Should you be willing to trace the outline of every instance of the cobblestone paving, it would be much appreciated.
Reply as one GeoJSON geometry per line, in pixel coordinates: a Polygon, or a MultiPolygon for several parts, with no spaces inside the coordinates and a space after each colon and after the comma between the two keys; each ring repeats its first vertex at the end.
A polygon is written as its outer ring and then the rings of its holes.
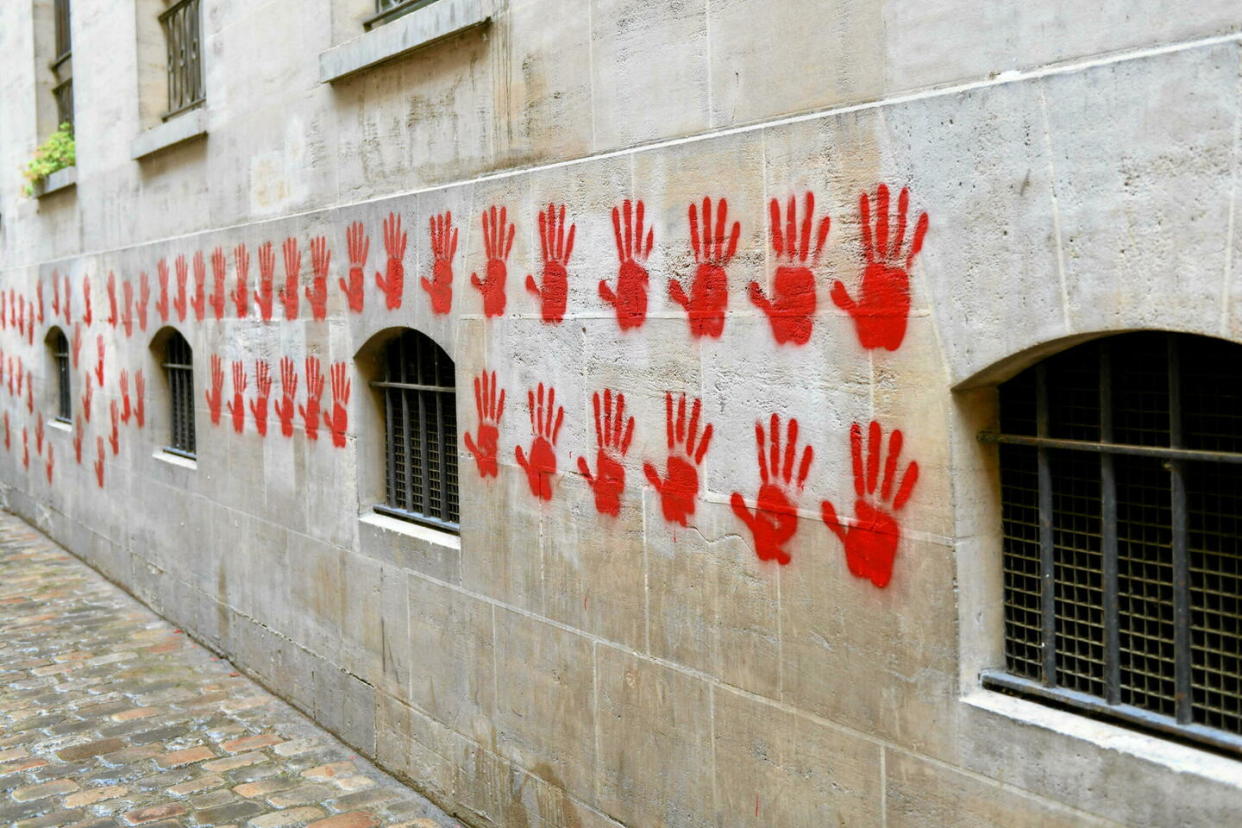
{"type": "Polygon", "coordinates": [[[382,773],[298,713],[176,630],[16,517],[0,511],[0,826],[171,826],[242,825],[267,828],[310,825],[319,828],[356,828],[381,825],[426,828],[459,824],[417,793],[382,773]]]}

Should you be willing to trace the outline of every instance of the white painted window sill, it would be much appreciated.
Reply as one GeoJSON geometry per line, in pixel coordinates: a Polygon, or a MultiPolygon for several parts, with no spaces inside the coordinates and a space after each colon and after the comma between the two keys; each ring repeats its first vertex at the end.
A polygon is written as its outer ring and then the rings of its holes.
{"type": "Polygon", "coordinates": [[[68,433],[72,433],[72,427],[71,423],[52,418],[47,421],[47,428],[59,430],[68,433]]]}
{"type": "Polygon", "coordinates": [[[158,448],[153,454],[153,458],[159,461],[173,466],[190,470],[197,470],[197,461],[189,458],[178,455],[158,448]]]}
{"type": "Polygon", "coordinates": [[[179,115],[138,135],[131,143],[131,157],[135,160],[140,160],[166,149],[207,134],[207,113],[205,108],[201,106],[179,115]]]}
{"type": "Polygon", "coordinates": [[[366,33],[320,53],[320,82],[332,83],[369,68],[394,59],[439,40],[489,22],[494,12],[494,0],[437,0],[379,26],[366,33]]]}
{"type": "Polygon", "coordinates": [[[460,537],[454,534],[375,512],[369,512],[359,516],[360,522],[388,531],[407,536],[417,540],[454,550],[460,550],[460,537]]]}
{"type": "Polygon", "coordinates": [[[34,186],[36,196],[40,198],[75,187],[77,181],[76,166],[70,166],[49,174],[34,186]]]}

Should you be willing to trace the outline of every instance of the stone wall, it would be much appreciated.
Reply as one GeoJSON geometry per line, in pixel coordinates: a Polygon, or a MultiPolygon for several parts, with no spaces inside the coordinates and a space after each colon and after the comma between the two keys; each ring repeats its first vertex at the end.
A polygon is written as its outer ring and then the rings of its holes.
{"type": "Polygon", "coordinates": [[[35,143],[31,25],[24,8],[1,12],[3,128],[3,407],[9,432],[0,467],[6,504],[390,769],[407,776],[471,820],[508,824],[923,824],[1232,823],[1239,815],[1236,761],[978,688],[980,668],[1002,666],[1000,527],[994,451],[974,438],[995,419],[994,385],[1042,354],[1097,333],[1155,327],[1238,339],[1236,223],[1242,52],[1230,3],[1165,13],[1047,3],[975,11],[901,3],[593,3],[576,17],[544,0],[498,5],[491,24],[331,86],[317,82],[315,54],[354,33],[368,4],[340,1],[297,17],[286,3],[208,3],[208,135],[137,163],[127,156],[142,119],[129,94],[140,64],[91,45],[135,42],[136,22],[99,1],[75,3],[75,72],[81,79],[77,190],[19,201],[13,171],[35,143]],[[383,415],[373,381],[376,343],[403,326],[425,332],[455,359],[461,436],[481,425],[472,383],[486,372],[505,390],[495,477],[462,439],[460,537],[374,514],[383,486],[383,415]],[[305,407],[309,358],[351,380],[346,426],[283,435],[274,409],[262,436],[248,407],[234,430],[232,364],[248,373],[243,403],[256,400],[256,362],[271,366],[275,404],[285,357],[303,379],[293,401],[305,407]],[[170,460],[159,331],[177,328],[195,349],[197,461],[170,460]],[[851,443],[856,427],[865,458],[880,441],[876,490],[861,499],[896,519],[895,548],[874,550],[843,529],[859,518],[851,443]],[[55,388],[45,336],[56,325],[81,344],[71,382],[78,416],[90,387],[90,421],[48,426],[55,388]],[[550,479],[532,478],[522,464],[536,438],[527,405],[541,385],[563,411],[550,479]],[[666,426],[684,396],[704,448],[691,485],[669,486],[666,426]],[[277,297],[270,322],[231,298],[240,274],[252,294],[263,282],[268,243],[277,291],[292,271],[301,300],[294,320],[277,297]],[[619,469],[601,484],[593,397],[625,401],[619,469]],[[574,232],[563,298],[541,242],[539,216],[552,204],[574,232]],[[455,235],[449,310],[437,313],[432,217],[451,213],[455,235]],[[343,289],[359,256],[346,237],[354,225],[369,238],[360,312],[343,289]],[[472,276],[495,274],[503,257],[504,312],[490,314],[472,276]],[[489,251],[484,226],[498,207],[515,229],[505,257],[489,251]],[[221,408],[213,409],[212,356],[222,359],[221,408]],[[404,271],[390,303],[376,277],[404,271]],[[196,256],[202,256],[203,305],[195,307],[196,256]],[[327,289],[322,320],[311,309],[320,279],[327,289]],[[160,311],[162,267],[169,271],[167,320],[160,311]],[[312,248],[321,237],[331,261],[318,269],[312,248]],[[140,425],[134,379],[146,380],[140,425]],[[899,463],[884,463],[900,430],[899,463]],[[8,388],[18,363],[26,391],[8,388]],[[783,450],[796,420],[798,451],[783,450]]]}

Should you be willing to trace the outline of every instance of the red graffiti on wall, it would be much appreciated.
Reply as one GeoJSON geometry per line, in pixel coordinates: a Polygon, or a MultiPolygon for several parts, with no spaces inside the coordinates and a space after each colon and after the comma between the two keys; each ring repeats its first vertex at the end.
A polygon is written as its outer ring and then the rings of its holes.
{"type": "Polygon", "coordinates": [[[312,267],[312,280],[310,285],[306,287],[305,292],[308,303],[311,307],[312,319],[320,321],[326,319],[327,283],[331,259],[331,251],[324,236],[319,236],[311,240],[310,244],[312,267]]]}
{"type": "Polygon", "coordinates": [[[174,262],[177,286],[177,291],[173,301],[173,307],[179,321],[185,321],[188,304],[187,299],[187,285],[189,273],[188,264],[183,255],[179,255],[174,262]]]}
{"type": "Polygon", "coordinates": [[[39,324],[43,324],[45,320],[44,295],[43,283],[41,279],[36,282],[37,310],[37,320],[39,324]]]}
{"type": "Polygon", "coordinates": [[[69,276],[66,274],[63,278],[62,307],[64,315],[65,324],[72,324],[71,311],[71,285],[69,276]]]}
{"type": "Polygon", "coordinates": [[[535,390],[528,390],[528,403],[533,439],[528,458],[520,445],[514,449],[518,465],[525,470],[532,493],[541,500],[551,501],[553,480],[557,470],[557,460],[555,449],[564,417],[564,409],[555,404],[555,389],[548,386],[545,406],[545,387],[539,382],[537,396],[535,390]]]}
{"type": "Polygon", "coordinates": [[[82,341],[81,326],[79,323],[75,323],[73,329],[73,334],[71,340],[71,345],[72,367],[77,368],[79,364],[82,341]]]}
{"type": "Polygon", "coordinates": [[[220,421],[224,376],[221,357],[212,353],[210,358],[211,374],[211,387],[205,391],[205,399],[209,409],[210,417],[212,425],[218,425],[220,421]]]}
{"type": "Polygon", "coordinates": [[[299,405],[299,413],[303,420],[304,428],[307,438],[317,442],[320,413],[320,401],[324,385],[324,379],[318,358],[314,356],[308,356],[305,361],[306,391],[306,406],[299,405]]]}
{"type": "Polygon", "coordinates": [[[132,337],[134,324],[133,307],[133,286],[131,281],[127,279],[122,286],[123,305],[122,320],[122,325],[127,338],[132,337]]]}
{"type": "Polygon", "coordinates": [[[875,199],[876,211],[873,230],[870,203],[867,193],[861,193],[859,201],[859,214],[865,263],[859,289],[859,298],[855,301],[841,281],[836,281],[831,294],[835,304],[850,314],[854,321],[860,343],[866,349],[883,348],[892,351],[900,347],[905,335],[911,302],[909,276],[915,258],[920,251],[929,225],[928,215],[924,212],[918,217],[909,248],[905,249],[909,195],[907,188],[902,188],[898,198],[896,224],[891,240],[889,234],[889,190],[882,182],[877,188],[875,199]]]}
{"type": "Polygon", "coordinates": [[[757,422],[755,427],[758,464],[761,482],[754,510],[749,509],[741,493],[733,492],[730,505],[735,513],[749,529],[755,542],[755,550],[760,560],[775,560],[782,565],[789,564],[791,557],[784,547],[797,531],[797,516],[793,496],[803,488],[813,459],[813,450],[809,445],[805,447],[795,472],[795,461],[797,457],[798,423],[794,417],[788,421],[783,453],[781,443],[779,415],[771,414],[770,429],[766,437],[762,421],[757,422]]]}
{"type": "Polygon", "coordinates": [[[272,320],[274,303],[273,294],[273,286],[275,263],[275,256],[272,243],[268,241],[260,246],[258,255],[260,279],[258,288],[255,293],[255,302],[259,309],[261,319],[268,321],[272,320]]]}
{"type": "Polygon", "coordinates": [[[339,288],[346,296],[349,310],[354,313],[360,313],[364,308],[365,269],[369,251],[369,238],[362,223],[355,221],[349,225],[346,231],[347,250],[349,262],[348,283],[344,277],[338,279],[339,288]]]}
{"type": "Polygon", "coordinates": [[[403,259],[407,244],[407,234],[402,228],[400,215],[394,212],[383,221],[383,230],[385,250],[387,255],[386,270],[384,274],[376,273],[375,278],[377,285],[386,298],[386,306],[390,311],[401,307],[404,288],[404,270],[403,259]]]}
{"type": "Polygon", "coordinates": [[[499,388],[495,372],[484,371],[473,381],[476,406],[479,422],[476,436],[472,438],[469,432],[465,432],[464,441],[467,449],[474,457],[481,478],[498,477],[498,426],[503,415],[505,391],[499,388]]]}
{"type": "Polygon", "coordinates": [[[538,224],[543,262],[542,283],[537,285],[533,275],[527,274],[526,289],[539,299],[541,316],[544,322],[557,323],[562,321],[566,311],[568,296],[568,265],[573,249],[576,225],[570,223],[566,234],[565,205],[561,205],[558,212],[553,204],[549,203],[545,211],[538,213],[538,224]]]}
{"type": "Polygon", "coordinates": [[[249,404],[255,424],[256,430],[260,436],[265,436],[267,432],[267,423],[271,385],[270,366],[266,361],[256,359],[255,370],[257,397],[249,404]]]}
{"type": "Polygon", "coordinates": [[[848,568],[853,575],[871,580],[875,586],[883,588],[890,582],[895,557],[900,541],[900,526],[893,516],[907,504],[918,479],[919,468],[917,461],[910,461],[897,484],[897,470],[903,442],[902,431],[891,431],[882,478],[880,472],[883,449],[882,428],[873,420],[869,425],[865,465],[861,424],[853,423],[850,434],[855,494],[855,517],[848,529],[843,526],[831,502],[824,500],[821,505],[823,521],[843,544],[848,568]]]}
{"type": "Polygon", "coordinates": [[[698,469],[707,453],[713,434],[713,426],[705,423],[700,434],[701,399],[694,398],[688,423],[686,415],[686,396],[681,393],[677,406],[675,420],[672,393],[666,393],[666,431],[668,452],[665,475],[662,480],[653,464],[644,462],[644,471],[648,480],[660,496],[662,512],[666,521],[686,526],[695,511],[699,487],[698,469]]]}
{"type": "Polygon", "coordinates": [[[246,407],[244,399],[244,393],[247,387],[248,380],[243,361],[233,360],[232,365],[232,376],[233,398],[226,406],[231,416],[234,431],[239,434],[243,433],[246,407]]]}
{"type": "Polygon", "coordinates": [[[274,407],[280,421],[282,433],[285,437],[292,437],[294,427],[293,420],[295,412],[295,405],[294,401],[298,386],[298,377],[295,365],[292,359],[286,356],[281,359],[281,378],[282,400],[277,402],[274,407]]]}
{"type": "Polygon", "coordinates": [[[160,259],[157,263],[157,280],[159,288],[159,296],[155,304],[155,308],[160,317],[161,323],[167,322],[169,315],[169,306],[168,283],[169,273],[166,260],[160,259]]]}
{"type": "Polygon", "coordinates": [[[109,307],[109,312],[106,322],[110,327],[115,328],[118,323],[118,305],[116,293],[115,274],[111,271],[109,271],[106,282],[106,291],[109,307]]]}
{"type": "Polygon", "coordinates": [[[196,320],[201,322],[205,318],[206,300],[205,296],[206,284],[206,265],[201,251],[196,251],[193,258],[194,290],[191,304],[196,320]]]}
{"type": "Polygon", "coordinates": [[[26,405],[28,413],[33,413],[34,408],[33,397],[33,376],[28,374],[27,379],[27,405],[26,405]]]}
{"type": "Polygon", "coordinates": [[[97,359],[95,369],[95,374],[99,388],[104,388],[104,375],[105,347],[104,336],[101,334],[97,336],[97,359]]]}
{"type": "Polygon", "coordinates": [[[18,297],[16,301],[18,310],[17,315],[17,325],[19,332],[19,338],[25,335],[25,303],[23,298],[18,297]]]}
{"type": "Polygon", "coordinates": [[[54,453],[52,444],[49,442],[46,462],[45,466],[46,478],[49,485],[51,485],[53,481],[54,471],[54,453]]]}
{"type": "Polygon", "coordinates": [[[122,368],[119,375],[119,388],[121,400],[121,422],[128,424],[132,415],[131,399],[129,394],[128,371],[122,368]]]}
{"type": "Polygon", "coordinates": [[[22,433],[22,443],[23,447],[22,454],[22,462],[23,468],[28,469],[30,460],[29,455],[29,437],[27,428],[23,426],[22,433]]]}
{"type": "Polygon", "coordinates": [[[81,401],[82,414],[87,422],[91,421],[93,393],[89,373],[84,375],[83,390],[81,401]]]}
{"type": "Polygon", "coordinates": [[[119,452],[118,408],[116,399],[112,399],[109,404],[110,418],[110,426],[109,443],[115,456],[119,452]]]}
{"type": "Polygon", "coordinates": [[[634,432],[634,417],[625,418],[625,397],[619,392],[614,399],[611,389],[605,389],[603,396],[603,418],[601,422],[601,398],[599,392],[593,393],[593,405],[597,445],[596,474],[592,476],[588,462],[583,456],[578,458],[579,469],[594,492],[596,509],[601,514],[617,517],[620,512],[620,499],[625,487],[625,469],[621,462],[628,452],[634,432]]]}
{"type": "Polygon", "coordinates": [[[213,288],[208,301],[213,313],[214,318],[218,321],[223,318],[226,301],[226,291],[227,263],[223,247],[218,246],[212,251],[211,262],[212,270],[213,288]]]}
{"type": "Polygon", "coordinates": [[[44,438],[45,433],[42,412],[40,414],[36,419],[35,427],[36,445],[36,454],[42,455],[44,438]]]}
{"type": "Polygon", "coordinates": [[[30,302],[29,319],[26,334],[27,332],[27,341],[29,345],[33,345],[34,341],[35,324],[35,314],[33,302],[30,302]]]}
{"type": "Polygon", "coordinates": [[[230,295],[238,318],[247,318],[249,309],[249,289],[248,284],[250,259],[248,249],[245,244],[239,244],[234,248],[235,270],[235,286],[230,295]]]}
{"type": "Polygon", "coordinates": [[[620,208],[612,207],[612,218],[615,242],[619,260],[617,287],[615,292],[606,280],[601,280],[598,288],[601,298],[615,309],[618,323],[622,331],[639,327],[644,323],[647,314],[649,277],[645,265],[653,246],[653,229],[649,229],[643,239],[644,203],[639,199],[636,204],[627,198],[620,208]]]}
{"type": "MultiPolygon", "coordinates": [[[[59,318],[61,314],[60,303],[60,276],[57,270],[53,270],[51,277],[52,288],[53,292],[52,303],[52,315],[54,319],[59,318]]],[[[3,313],[4,305],[2,296],[0,296],[0,328],[3,328],[3,313]]]]}
{"type": "Polygon", "coordinates": [[[691,245],[696,265],[689,296],[677,279],[669,279],[669,297],[687,311],[691,335],[696,338],[709,337],[717,338],[722,335],[728,299],[728,281],[725,269],[736,253],[740,232],[740,223],[735,221],[726,236],[728,204],[726,199],[720,198],[716,206],[714,228],[711,198],[704,197],[702,205],[701,223],[695,203],[690,203],[688,210],[691,245]]]}
{"type": "Polygon", "coordinates": [[[283,306],[286,320],[296,320],[299,312],[299,280],[301,269],[301,254],[296,238],[288,237],[283,244],[283,257],[285,268],[285,282],[279,293],[279,298],[283,306]]]}
{"type": "Polygon", "coordinates": [[[8,309],[10,305],[8,301],[8,294],[0,290],[0,330],[9,328],[8,320],[9,316],[8,309]]]}
{"type": "Polygon", "coordinates": [[[81,465],[82,461],[82,446],[84,435],[84,430],[82,416],[75,417],[75,422],[73,442],[75,453],[76,464],[81,465]]]}
{"type": "Polygon", "coordinates": [[[443,214],[432,215],[429,219],[429,232],[433,258],[431,281],[424,277],[420,279],[421,286],[428,293],[433,313],[442,315],[450,312],[452,300],[453,261],[458,244],[458,230],[452,224],[452,213],[446,210],[443,214]]]}
{"type": "Polygon", "coordinates": [[[484,313],[487,317],[501,316],[504,312],[506,303],[505,289],[507,276],[507,260],[511,250],[515,233],[515,225],[507,221],[507,212],[505,207],[498,208],[493,205],[482,213],[481,218],[486,258],[485,279],[480,280],[476,272],[471,274],[471,284],[481,293],[484,313]]]}
{"type": "Polygon", "coordinates": [[[102,489],[104,486],[105,451],[104,446],[104,438],[98,435],[96,439],[97,451],[97,459],[94,464],[98,487],[102,489]]]}
{"type": "Polygon", "coordinates": [[[809,190],[805,195],[803,214],[799,228],[796,197],[790,196],[786,205],[784,233],[777,198],[770,201],[770,235],[773,252],[778,263],[774,275],[773,298],[769,299],[758,282],[752,281],[748,287],[751,301],[767,315],[777,344],[805,344],[810,339],[817,302],[817,289],[813,268],[817,267],[830,230],[830,217],[822,216],[812,245],[812,231],[814,220],[814,195],[809,190]]]}
{"type": "Polygon", "coordinates": [[[333,405],[331,414],[324,412],[323,416],[325,425],[330,433],[333,445],[339,448],[345,447],[348,424],[348,412],[347,407],[351,391],[351,381],[346,374],[347,367],[345,362],[337,362],[330,368],[330,377],[333,405]]]}
{"type": "Polygon", "coordinates": [[[136,424],[140,429],[145,426],[145,410],[144,406],[145,390],[145,382],[142,370],[138,370],[135,374],[134,381],[135,388],[134,409],[134,413],[136,424]]]}

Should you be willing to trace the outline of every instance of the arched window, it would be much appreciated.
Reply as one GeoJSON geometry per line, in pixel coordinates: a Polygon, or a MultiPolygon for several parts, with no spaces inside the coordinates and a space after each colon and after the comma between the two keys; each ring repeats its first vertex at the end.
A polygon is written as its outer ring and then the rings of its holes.
{"type": "Polygon", "coordinates": [[[170,423],[169,444],[164,448],[172,453],[194,458],[196,449],[194,410],[195,398],[192,349],[182,335],[174,330],[169,333],[166,340],[162,365],[168,383],[170,404],[170,423]]]}
{"type": "Polygon", "coordinates": [[[50,330],[47,340],[52,360],[53,374],[56,384],[56,419],[63,422],[70,422],[72,415],[70,380],[70,362],[69,343],[67,337],[59,327],[50,330]]]}
{"type": "Polygon", "coordinates": [[[371,384],[381,391],[385,424],[385,504],[374,507],[379,512],[453,531],[457,530],[459,522],[455,367],[448,355],[430,338],[414,330],[405,330],[386,345],[381,359],[382,378],[371,384]]]}
{"type": "Polygon", "coordinates": [[[985,673],[985,684],[1055,701],[1234,750],[1242,747],[1242,346],[1206,337],[1151,332],[1116,335],[1075,347],[1030,368],[999,386],[1000,432],[981,435],[983,440],[1000,443],[1006,671],[985,673]]]}

